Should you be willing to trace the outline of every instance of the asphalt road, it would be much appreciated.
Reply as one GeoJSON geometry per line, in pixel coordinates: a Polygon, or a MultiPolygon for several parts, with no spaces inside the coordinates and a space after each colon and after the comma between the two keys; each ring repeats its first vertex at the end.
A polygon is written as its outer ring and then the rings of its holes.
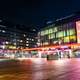
{"type": "Polygon", "coordinates": [[[4,60],[0,59],[0,80],[80,80],[80,59],[72,59],[56,60],[55,61],[53,60],[48,61],[45,59],[34,59],[20,60],[16,61],[18,60],[4,60]]]}

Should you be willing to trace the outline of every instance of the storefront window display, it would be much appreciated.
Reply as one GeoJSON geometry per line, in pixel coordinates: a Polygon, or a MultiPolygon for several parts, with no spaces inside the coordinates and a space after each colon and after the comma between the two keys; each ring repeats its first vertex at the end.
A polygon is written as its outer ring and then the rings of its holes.
{"type": "Polygon", "coordinates": [[[70,35],[74,35],[75,33],[75,29],[70,29],[70,35]]]}
{"type": "Polygon", "coordinates": [[[70,36],[70,42],[76,42],[76,36],[72,35],[74,36],[70,36]]]}
{"type": "Polygon", "coordinates": [[[51,39],[54,38],[55,38],[55,34],[51,34],[51,39]]]}
{"type": "Polygon", "coordinates": [[[64,43],[67,42],[69,42],[69,36],[65,37],[64,38],[64,43]]]}
{"type": "Polygon", "coordinates": [[[71,31],[67,30],[67,36],[71,35],[70,34],[69,32],[71,31]]]}
{"type": "Polygon", "coordinates": [[[53,33],[53,29],[51,29],[53,28],[49,29],[49,33],[53,33]]]}
{"type": "Polygon", "coordinates": [[[64,35],[64,31],[59,31],[61,32],[56,33],[56,36],[57,38],[65,36],[64,35]]]}
{"type": "Polygon", "coordinates": [[[67,36],[67,31],[64,31],[64,36],[67,36]]]}

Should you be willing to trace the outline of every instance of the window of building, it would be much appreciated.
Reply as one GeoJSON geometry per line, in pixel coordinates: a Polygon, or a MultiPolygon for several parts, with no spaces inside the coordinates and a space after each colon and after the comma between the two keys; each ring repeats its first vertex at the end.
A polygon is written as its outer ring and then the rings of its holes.
{"type": "Polygon", "coordinates": [[[31,40],[34,41],[34,39],[31,40]]]}
{"type": "Polygon", "coordinates": [[[45,35],[49,34],[48,30],[45,30],[45,34],[44,32],[45,35]]]}
{"type": "Polygon", "coordinates": [[[26,39],[29,40],[29,38],[26,39]]]}
{"type": "Polygon", "coordinates": [[[29,46],[29,44],[26,44],[26,46],[29,46]]]}
{"type": "Polygon", "coordinates": [[[26,43],[29,43],[29,41],[26,41],[26,43]]]}
{"type": "Polygon", "coordinates": [[[27,37],[25,36],[27,35],[23,34],[24,37],[27,37]]]}
{"type": "Polygon", "coordinates": [[[49,29],[49,33],[53,33],[53,29],[51,29],[53,28],[49,29]]]}
{"type": "Polygon", "coordinates": [[[31,39],[32,38],[28,39],[31,40],[31,39]]]}
{"type": "Polygon", "coordinates": [[[20,40],[20,42],[23,42],[23,40],[20,40]]]}
{"type": "Polygon", "coordinates": [[[69,36],[65,37],[64,38],[64,43],[67,42],[69,42],[69,36]]]}
{"type": "Polygon", "coordinates": [[[64,31],[64,36],[67,36],[67,31],[64,31]]]}
{"type": "Polygon", "coordinates": [[[75,29],[70,29],[70,35],[74,35],[75,33],[75,29]]]}
{"type": "Polygon", "coordinates": [[[53,32],[57,32],[58,30],[58,28],[56,26],[54,29],[53,27],[53,32]]]}
{"type": "Polygon", "coordinates": [[[51,39],[54,38],[55,38],[55,34],[51,34],[51,39]]]}
{"type": "Polygon", "coordinates": [[[48,45],[49,43],[48,42],[44,42],[44,45],[48,45]]]}
{"type": "Polygon", "coordinates": [[[59,37],[63,37],[64,35],[64,31],[59,31],[61,32],[57,32],[56,35],[57,39],[59,37]]]}
{"type": "Polygon", "coordinates": [[[39,47],[41,45],[38,41],[37,44],[39,47]]]}
{"type": "Polygon", "coordinates": [[[1,31],[4,33],[7,31],[3,30],[1,31]]]}
{"type": "Polygon", "coordinates": [[[70,42],[76,42],[76,36],[72,35],[74,36],[70,36],[70,42]]]}
{"type": "Polygon", "coordinates": [[[71,31],[67,30],[67,35],[68,37],[70,33],[69,32],[71,31]]]}
{"type": "Polygon", "coordinates": [[[71,29],[67,30],[67,36],[72,35],[74,35],[76,33],[75,30],[76,29],[71,29]]]}

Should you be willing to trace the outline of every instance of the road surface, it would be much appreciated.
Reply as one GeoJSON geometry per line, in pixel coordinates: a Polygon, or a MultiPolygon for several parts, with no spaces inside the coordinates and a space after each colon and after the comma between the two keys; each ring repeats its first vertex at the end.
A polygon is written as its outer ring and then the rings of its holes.
{"type": "Polygon", "coordinates": [[[0,59],[0,80],[80,80],[80,61],[79,57],[78,59],[70,59],[56,60],[52,60],[48,61],[45,59],[38,59],[32,58],[34,59],[19,60],[6,60],[0,59]]]}

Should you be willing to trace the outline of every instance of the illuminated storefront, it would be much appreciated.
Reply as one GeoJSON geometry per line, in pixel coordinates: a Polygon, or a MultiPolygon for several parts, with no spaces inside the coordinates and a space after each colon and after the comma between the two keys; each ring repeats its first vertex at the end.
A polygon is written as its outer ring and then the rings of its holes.
{"type": "MultiPolygon", "coordinates": [[[[39,47],[43,48],[41,47],[45,48],[43,47],[55,48],[55,52],[54,50],[53,53],[57,52],[61,52],[60,51],[64,53],[69,52],[71,55],[71,51],[72,53],[75,49],[79,49],[80,47],[80,43],[79,45],[80,41],[80,20],[74,19],[71,20],[67,19],[61,20],[60,18],[60,20],[52,24],[50,24],[44,28],[40,30],[38,34],[39,34],[38,37],[39,37],[38,39],[39,43],[38,41],[39,44],[38,47],[41,48],[39,47]],[[61,47],[62,45],[63,47],[64,48],[61,47]],[[64,47],[67,46],[67,48],[64,47]]],[[[48,50],[47,53],[49,52],[48,50]]]]}
{"type": "Polygon", "coordinates": [[[43,53],[44,57],[46,53],[46,55],[51,54],[55,54],[53,55],[57,54],[61,54],[59,53],[61,52],[63,58],[65,56],[66,58],[66,55],[69,57],[68,53],[69,55],[70,53],[70,57],[71,57],[75,56],[73,54],[75,50],[80,49],[80,19],[77,20],[76,18],[72,18],[68,17],[69,18],[58,19],[60,20],[56,21],[52,24],[47,25],[45,28],[41,29],[38,33],[38,41],[37,43],[38,47],[36,48],[24,49],[27,51],[34,51],[32,50],[38,51],[40,58],[43,53]],[[65,55],[63,54],[67,54],[65,55]]]}

